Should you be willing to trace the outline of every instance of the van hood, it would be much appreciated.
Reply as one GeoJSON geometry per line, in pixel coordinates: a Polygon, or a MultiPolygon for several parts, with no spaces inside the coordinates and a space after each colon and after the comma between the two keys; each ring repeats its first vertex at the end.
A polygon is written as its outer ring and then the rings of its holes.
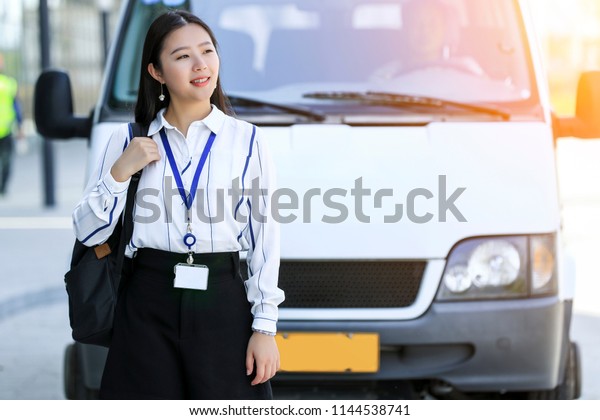
{"type": "Polygon", "coordinates": [[[543,233],[554,232],[559,228],[559,207],[553,143],[549,126],[539,122],[507,123],[440,123],[419,127],[351,127],[346,125],[306,124],[289,127],[264,127],[263,132],[269,144],[277,170],[279,204],[274,210],[281,223],[281,256],[285,259],[443,259],[460,239],[476,236],[543,233]]]}

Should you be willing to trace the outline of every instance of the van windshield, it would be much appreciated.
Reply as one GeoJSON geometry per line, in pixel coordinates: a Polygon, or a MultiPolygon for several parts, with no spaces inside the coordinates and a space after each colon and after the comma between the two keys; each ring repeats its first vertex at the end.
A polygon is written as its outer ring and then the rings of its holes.
{"type": "Polygon", "coordinates": [[[229,95],[281,104],[293,104],[321,110],[357,107],[368,113],[369,102],[334,101],[335,94],[324,100],[309,94],[316,92],[376,92],[433,97],[463,103],[496,105],[506,110],[536,109],[536,92],[520,17],[515,2],[504,0],[199,0],[179,1],[137,0],[129,11],[126,30],[117,47],[117,66],[110,80],[109,107],[129,110],[136,101],[141,51],[145,33],[153,18],[171,6],[190,10],[205,20],[214,31],[218,42],[221,61],[220,77],[223,86],[229,95]]]}

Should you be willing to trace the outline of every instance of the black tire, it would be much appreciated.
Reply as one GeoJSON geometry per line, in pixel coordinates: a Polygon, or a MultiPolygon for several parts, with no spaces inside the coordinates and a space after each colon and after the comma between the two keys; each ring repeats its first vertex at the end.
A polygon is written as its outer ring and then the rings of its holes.
{"type": "Polygon", "coordinates": [[[64,376],[63,380],[65,397],[70,400],[76,399],[76,387],[78,366],[77,365],[77,357],[76,353],[75,344],[68,344],[65,350],[64,363],[63,372],[64,376]]]}
{"type": "Polygon", "coordinates": [[[79,346],[75,343],[68,345],[65,350],[64,367],[64,390],[66,398],[70,400],[77,400],[98,399],[98,392],[87,388],[84,383],[83,373],[80,361],[80,353],[79,346]]]}
{"type": "Polygon", "coordinates": [[[581,369],[581,359],[578,344],[571,342],[569,348],[569,353],[567,358],[563,380],[557,387],[551,390],[535,391],[529,393],[529,399],[558,400],[571,400],[580,398],[581,394],[581,380],[582,376],[581,369]]]}
{"type": "Polygon", "coordinates": [[[557,389],[557,399],[564,400],[578,399],[581,395],[581,382],[582,378],[581,367],[581,361],[579,348],[576,343],[570,343],[570,351],[565,370],[565,377],[562,384],[557,389]]]}

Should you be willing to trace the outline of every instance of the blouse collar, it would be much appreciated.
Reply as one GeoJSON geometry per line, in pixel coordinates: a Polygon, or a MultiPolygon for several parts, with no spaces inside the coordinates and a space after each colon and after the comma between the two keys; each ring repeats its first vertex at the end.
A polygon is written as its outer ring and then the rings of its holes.
{"type": "MultiPolygon", "coordinates": [[[[203,119],[192,122],[191,126],[199,124],[204,124],[212,133],[218,134],[225,121],[225,114],[213,104],[211,104],[211,112],[203,119]]],[[[175,129],[175,127],[168,122],[164,117],[164,114],[167,108],[162,108],[157,114],[155,118],[150,124],[148,132],[148,136],[152,136],[160,131],[163,127],[167,129],[175,129]]]]}

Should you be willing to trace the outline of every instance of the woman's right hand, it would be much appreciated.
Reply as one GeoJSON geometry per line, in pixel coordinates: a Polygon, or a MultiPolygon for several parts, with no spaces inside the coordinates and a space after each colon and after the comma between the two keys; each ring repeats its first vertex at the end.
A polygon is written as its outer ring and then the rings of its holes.
{"type": "Polygon", "coordinates": [[[160,156],[156,142],[148,137],[134,137],[124,151],[111,168],[111,174],[115,181],[119,182],[123,182],[152,162],[160,160],[160,156]]]}

